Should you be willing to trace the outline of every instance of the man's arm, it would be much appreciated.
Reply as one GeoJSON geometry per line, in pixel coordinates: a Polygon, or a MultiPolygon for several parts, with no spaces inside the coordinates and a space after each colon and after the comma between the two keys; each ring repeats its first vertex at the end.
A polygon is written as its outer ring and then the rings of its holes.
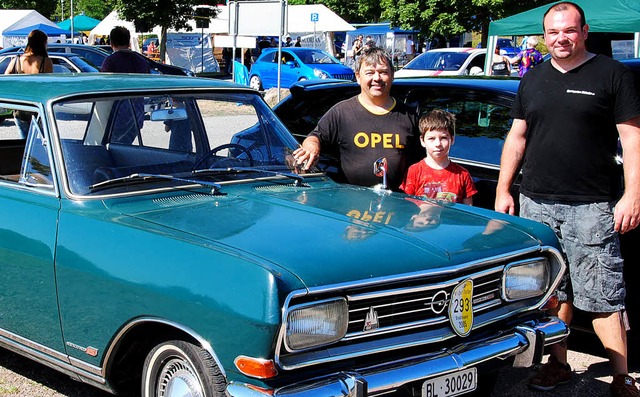
{"type": "Polygon", "coordinates": [[[512,126],[508,134],[504,144],[501,160],[500,170],[496,192],[495,210],[499,212],[508,213],[512,215],[515,214],[515,202],[510,193],[510,189],[517,176],[523,160],[526,143],[527,124],[525,120],[519,119],[514,119],[512,126]]]}
{"type": "Polygon", "coordinates": [[[640,221],[640,116],[629,121],[617,125],[617,129],[619,134],[623,152],[623,162],[625,189],[623,195],[616,205],[614,212],[614,229],[620,233],[624,233],[632,230],[637,227],[640,221]]]}
{"type": "Polygon", "coordinates": [[[320,153],[321,149],[321,144],[320,140],[317,136],[313,135],[309,135],[303,142],[300,148],[293,151],[293,155],[298,165],[304,165],[303,169],[308,170],[315,166],[319,160],[320,153]]]}

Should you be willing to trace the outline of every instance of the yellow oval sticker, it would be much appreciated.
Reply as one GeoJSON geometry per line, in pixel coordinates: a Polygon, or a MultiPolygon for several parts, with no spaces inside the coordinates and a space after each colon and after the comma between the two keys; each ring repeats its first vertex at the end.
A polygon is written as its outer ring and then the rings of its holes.
{"type": "Polygon", "coordinates": [[[451,298],[449,304],[449,318],[453,329],[458,335],[463,337],[469,334],[473,325],[473,308],[472,304],[473,300],[473,282],[471,279],[467,279],[456,286],[451,293],[451,298]]]}

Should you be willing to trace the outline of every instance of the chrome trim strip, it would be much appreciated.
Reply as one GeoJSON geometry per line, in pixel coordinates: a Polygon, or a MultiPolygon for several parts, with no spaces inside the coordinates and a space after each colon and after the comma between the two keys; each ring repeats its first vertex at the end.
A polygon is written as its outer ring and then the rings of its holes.
{"type": "MultiPolygon", "coordinates": [[[[383,298],[391,296],[395,296],[399,293],[406,294],[416,293],[453,287],[468,276],[459,276],[459,277],[439,283],[410,288],[397,288],[380,292],[375,292],[352,295],[347,295],[349,302],[356,302],[360,300],[374,299],[383,298]]],[[[497,267],[473,274],[473,278],[478,278],[501,272],[504,266],[497,267]]],[[[396,281],[392,277],[384,280],[393,282],[396,281]]],[[[425,275],[433,275],[433,273],[428,273],[425,275]]],[[[416,276],[410,278],[418,278],[417,274],[416,276]]],[[[440,275],[440,272],[435,274],[440,275]]]]}
{"type": "Polygon", "coordinates": [[[119,332],[114,336],[111,343],[106,351],[103,359],[102,376],[106,376],[106,368],[108,368],[115,348],[127,333],[135,326],[142,323],[157,323],[167,325],[177,329],[193,337],[198,343],[204,349],[210,354],[218,366],[224,378],[226,378],[226,372],[214,350],[210,343],[196,332],[190,328],[168,320],[152,317],[140,317],[130,322],[121,328],[119,332]]]}
{"type": "Polygon", "coordinates": [[[20,345],[43,354],[62,361],[68,362],[68,356],[55,350],[43,345],[20,336],[12,332],[0,328],[0,338],[8,343],[8,341],[15,342],[15,345],[20,345]]]}
{"type": "Polygon", "coordinates": [[[455,157],[451,157],[451,160],[459,164],[474,166],[493,170],[500,170],[500,166],[489,163],[482,162],[459,158],[455,157]]]}
{"type": "Polygon", "coordinates": [[[69,356],[27,339],[0,328],[0,346],[19,354],[41,364],[68,375],[75,380],[91,384],[94,386],[107,391],[112,391],[105,378],[100,375],[101,369],[86,363],[82,363],[78,360],[70,358],[69,356]]]}

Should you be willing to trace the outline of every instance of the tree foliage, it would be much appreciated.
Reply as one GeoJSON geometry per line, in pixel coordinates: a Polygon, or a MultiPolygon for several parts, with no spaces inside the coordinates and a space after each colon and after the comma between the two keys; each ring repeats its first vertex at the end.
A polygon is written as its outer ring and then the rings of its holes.
{"type": "Polygon", "coordinates": [[[44,16],[48,18],[54,14],[57,7],[58,0],[0,0],[0,9],[6,9],[35,10],[44,16]]]}
{"type": "Polygon", "coordinates": [[[414,29],[419,30],[428,37],[440,36],[446,37],[473,31],[483,31],[483,44],[485,44],[488,32],[489,21],[499,19],[542,5],[550,3],[554,0],[449,0],[445,1],[439,0],[380,0],[383,11],[382,18],[390,21],[392,25],[407,29],[414,29]]]}

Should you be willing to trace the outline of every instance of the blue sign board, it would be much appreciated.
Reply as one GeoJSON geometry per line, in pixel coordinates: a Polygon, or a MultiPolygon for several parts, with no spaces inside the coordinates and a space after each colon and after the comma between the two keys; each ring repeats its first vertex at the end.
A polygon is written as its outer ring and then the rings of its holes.
{"type": "Polygon", "coordinates": [[[318,22],[319,20],[319,13],[311,13],[311,22],[318,22]]]}

